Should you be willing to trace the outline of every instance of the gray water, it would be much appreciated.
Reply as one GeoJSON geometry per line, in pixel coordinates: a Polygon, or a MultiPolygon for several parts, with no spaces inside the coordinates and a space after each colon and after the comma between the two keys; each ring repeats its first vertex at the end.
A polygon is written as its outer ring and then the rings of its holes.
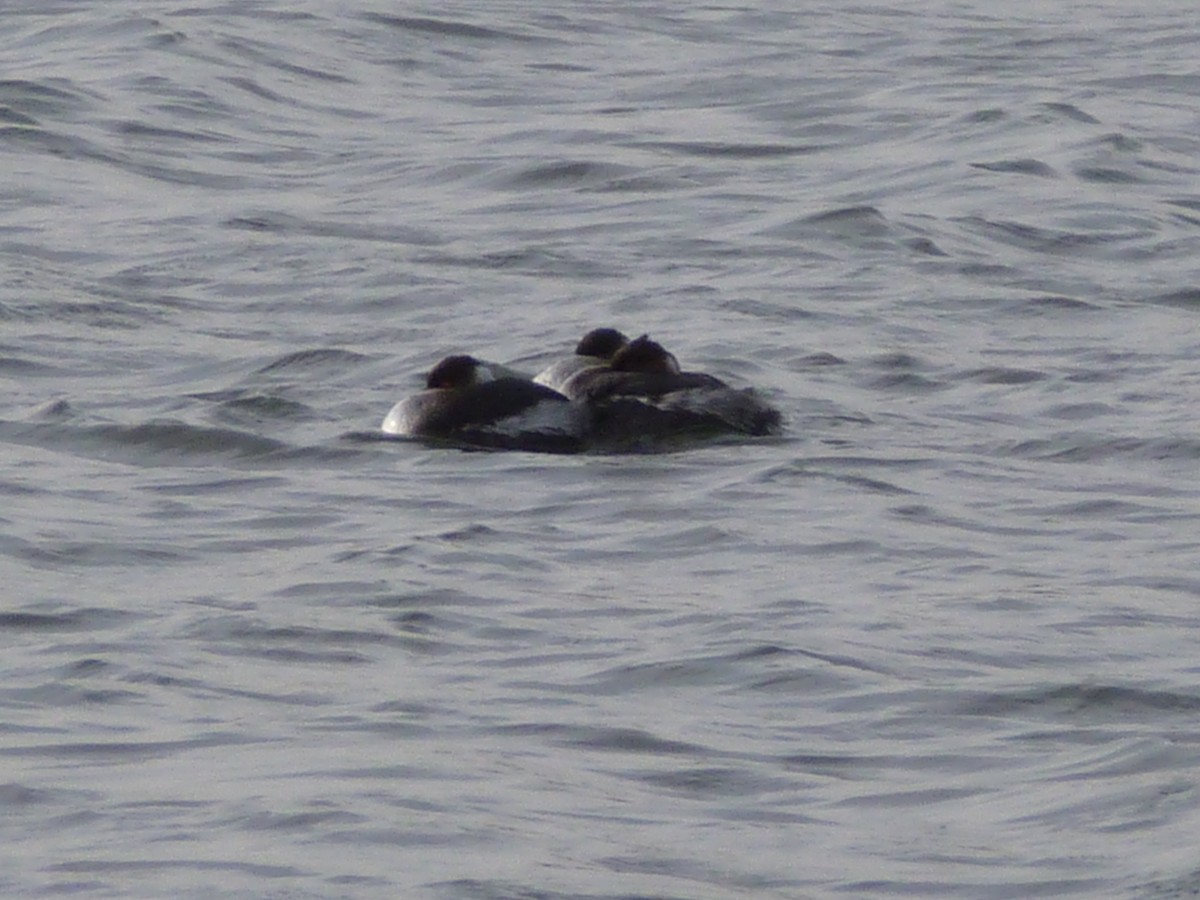
{"type": "Polygon", "coordinates": [[[1200,893],[1200,486],[1200,65],[1194,3],[583,3],[0,3],[0,643],[0,891],[4,896],[505,898],[1182,897],[1200,893]],[[786,435],[641,456],[471,453],[375,439],[380,419],[442,354],[458,351],[536,369],[597,324],[652,334],[691,367],[760,388],[788,417],[786,435]]]}

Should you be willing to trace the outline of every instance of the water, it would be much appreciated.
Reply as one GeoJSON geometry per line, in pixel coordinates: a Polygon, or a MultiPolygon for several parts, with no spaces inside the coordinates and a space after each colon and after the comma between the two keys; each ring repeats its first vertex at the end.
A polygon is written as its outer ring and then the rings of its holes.
{"type": "Polygon", "coordinates": [[[1198,38],[1192,4],[754,4],[340,4],[268,0],[251,4],[6,3],[0,85],[0,442],[0,579],[0,890],[7,896],[581,898],[1182,897],[1200,892],[1197,617],[1200,189],[1198,38]],[[598,324],[653,334],[690,366],[761,388],[788,416],[786,436],[642,457],[464,453],[372,439],[382,416],[442,354],[465,351],[534,369],[598,324]]]}

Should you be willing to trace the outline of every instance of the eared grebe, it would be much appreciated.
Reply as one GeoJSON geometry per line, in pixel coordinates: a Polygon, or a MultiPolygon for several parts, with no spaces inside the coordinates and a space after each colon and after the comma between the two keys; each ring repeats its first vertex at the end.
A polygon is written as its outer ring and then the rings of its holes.
{"type": "Polygon", "coordinates": [[[576,347],[573,356],[554,362],[535,377],[534,381],[561,392],[567,380],[579,372],[592,368],[607,365],[614,355],[629,343],[627,337],[618,330],[606,327],[594,329],[585,334],[576,347]]]}
{"type": "Polygon", "coordinates": [[[595,445],[603,448],[652,446],[671,439],[726,434],[766,435],[779,432],[782,422],[781,414],[750,389],[734,389],[716,377],[703,373],[681,371],[675,357],[643,334],[616,353],[608,365],[579,372],[564,383],[563,394],[588,407],[592,415],[592,435],[595,445]]]}
{"type": "Polygon", "coordinates": [[[471,356],[457,355],[442,359],[429,373],[425,390],[396,404],[383,420],[382,429],[386,434],[445,441],[476,447],[529,450],[540,452],[574,452],[582,449],[589,416],[588,410],[551,389],[524,379],[504,376],[496,378],[488,365],[471,356]]]}

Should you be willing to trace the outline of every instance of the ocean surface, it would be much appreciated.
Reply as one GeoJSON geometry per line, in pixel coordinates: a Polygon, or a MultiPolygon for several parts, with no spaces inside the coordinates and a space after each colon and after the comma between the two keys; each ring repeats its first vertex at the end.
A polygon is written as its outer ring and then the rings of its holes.
{"type": "Polygon", "coordinates": [[[1193,2],[613,2],[0,2],[0,896],[694,900],[749,898],[1178,898],[1200,894],[1200,31],[1193,2]],[[381,418],[443,354],[465,351],[534,371],[599,324],[652,335],[690,367],[758,388],[786,414],[786,434],[643,455],[467,452],[379,438],[381,418]]]}

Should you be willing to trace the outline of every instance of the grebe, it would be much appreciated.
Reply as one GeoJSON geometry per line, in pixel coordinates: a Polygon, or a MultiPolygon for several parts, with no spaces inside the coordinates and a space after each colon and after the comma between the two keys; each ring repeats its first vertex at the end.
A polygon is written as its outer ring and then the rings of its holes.
{"type": "Polygon", "coordinates": [[[584,370],[607,365],[614,355],[628,344],[628,338],[618,330],[606,327],[594,329],[586,333],[576,346],[573,356],[554,362],[535,377],[535,382],[559,391],[572,376],[584,370]]]}
{"type": "Polygon", "coordinates": [[[618,351],[607,366],[588,369],[575,374],[562,387],[563,394],[591,410],[593,443],[604,448],[652,445],[668,439],[726,434],[766,435],[778,433],[782,424],[781,414],[751,389],[734,389],[716,377],[704,373],[681,371],[676,358],[645,334],[618,351]]]}
{"type": "Polygon", "coordinates": [[[425,390],[396,404],[383,420],[382,430],[390,435],[439,440],[477,447],[527,450],[541,452],[575,452],[582,449],[589,418],[589,411],[546,386],[524,379],[506,376],[496,377],[489,365],[467,354],[445,357],[428,374],[425,390]]]}

